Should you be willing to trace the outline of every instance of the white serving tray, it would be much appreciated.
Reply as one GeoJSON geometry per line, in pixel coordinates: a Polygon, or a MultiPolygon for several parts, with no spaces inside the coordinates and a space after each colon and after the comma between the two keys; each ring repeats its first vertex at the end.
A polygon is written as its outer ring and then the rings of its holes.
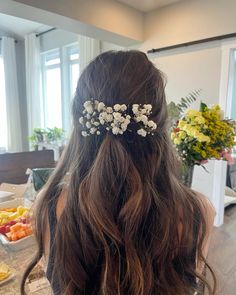
{"type": "MultiPolygon", "coordinates": [[[[1,242],[3,246],[12,251],[18,251],[22,249],[26,248],[35,244],[35,237],[32,235],[28,236],[17,241],[9,241],[5,235],[1,234],[0,235],[0,242],[1,242]]],[[[9,208],[13,207],[24,206],[29,208],[33,205],[32,204],[29,200],[21,199],[23,198],[19,198],[9,201],[0,203],[0,209],[3,208],[9,208]]]]}
{"type": "Polygon", "coordinates": [[[12,192],[4,191],[0,190],[0,203],[12,200],[14,195],[12,192]]]}
{"type": "Polygon", "coordinates": [[[29,247],[35,244],[35,237],[32,235],[28,236],[16,241],[9,241],[5,235],[1,234],[0,235],[0,240],[3,246],[10,250],[15,252],[29,247]]]}
{"type": "Polygon", "coordinates": [[[0,204],[0,209],[5,208],[9,208],[13,207],[24,206],[28,208],[31,208],[32,206],[32,202],[29,201],[29,200],[21,198],[16,198],[8,201],[2,202],[0,204]]]}

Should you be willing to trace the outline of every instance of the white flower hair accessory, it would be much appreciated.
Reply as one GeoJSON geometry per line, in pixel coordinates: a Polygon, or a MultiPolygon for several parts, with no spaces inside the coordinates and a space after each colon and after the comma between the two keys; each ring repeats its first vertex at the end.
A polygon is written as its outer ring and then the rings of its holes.
{"type": "Polygon", "coordinates": [[[107,106],[102,102],[97,101],[91,99],[86,101],[83,105],[84,107],[83,116],[79,118],[79,123],[83,126],[84,130],[80,133],[85,137],[95,134],[99,136],[103,130],[110,131],[115,135],[122,135],[124,132],[129,131],[128,126],[131,122],[137,123],[139,127],[137,134],[145,138],[148,134],[154,135],[153,131],[157,128],[157,124],[153,121],[148,119],[151,114],[152,108],[152,104],[134,104],[130,106],[123,104],[116,104],[113,106],[107,106]],[[131,108],[132,113],[128,115],[127,110],[131,108]]]}

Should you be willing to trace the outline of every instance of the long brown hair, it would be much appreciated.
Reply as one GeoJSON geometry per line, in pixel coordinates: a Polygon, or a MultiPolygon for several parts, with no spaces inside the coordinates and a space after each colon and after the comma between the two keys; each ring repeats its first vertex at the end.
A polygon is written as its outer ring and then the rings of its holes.
{"type": "Polygon", "coordinates": [[[199,289],[196,279],[207,288],[210,295],[216,293],[204,276],[196,271],[195,259],[203,261],[207,268],[202,252],[202,248],[207,229],[201,203],[194,192],[187,188],[178,180],[177,161],[170,142],[167,129],[167,111],[162,74],[148,59],[144,53],[137,51],[110,51],[100,55],[88,65],[79,79],[72,109],[73,117],[73,131],[68,146],[47,186],[37,207],[35,224],[38,247],[38,253],[24,274],[20,294],[24,294],[24,286],[27,276],[45,252],[44,245],[44,231],[48,214],[48,203],[60,195],[62,190],[66,191],[66,203],[61,216],[57,222],[56,233],[53,241],[55,258],[52,279],[60,286],[61,294],[88,294],[115,295],[120,294],[145,295],[181,295],[192,294],[199,289]],[[133,132],[126,132],[122,135],[114,135],[109,132],[82,138],[79,119],[82,115],[83,103],[92,98],[103,102],[108,106],[118,103],[127,105],[148,103],[153,106],[151,118],[158,125],[155,134],[144,138],[133,132]],[[64,176],[69,172],[68,184],[63,185],[64,176]],[[181,234],[178,233],[181,223],[181,234]]]}

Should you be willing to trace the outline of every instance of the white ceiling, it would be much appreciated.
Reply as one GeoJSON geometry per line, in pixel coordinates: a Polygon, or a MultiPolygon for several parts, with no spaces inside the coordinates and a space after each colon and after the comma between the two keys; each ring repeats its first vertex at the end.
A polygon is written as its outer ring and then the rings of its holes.
{"type": "Polygon", "coordinates": [[[184,1],[182,0],[118,0],[118,1],[123,3],[136,9],[143,12],[148,12],[164,6],[166,6],[177,2],[184,1]]]}
{"type": "Polygon", "coordinates": [[[45,31],[51,28],[51,27],[35,22],[34,22],[20,18],[0,13],[0,32],[2,36],[5,32],[5,34],[16,38],[22,39],[25,35],[33,32],[38,33],[45,31]]]}

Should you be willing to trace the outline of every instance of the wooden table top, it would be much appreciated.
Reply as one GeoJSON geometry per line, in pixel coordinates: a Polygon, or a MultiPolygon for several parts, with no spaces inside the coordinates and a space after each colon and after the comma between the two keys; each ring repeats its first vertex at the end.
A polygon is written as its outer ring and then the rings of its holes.
{"type": "MultiPolygon", "coordinates": [[[[21,277],[28,263],[36,252],[36,245],[31,246],[31,247],[15,252],[7,250],[0,242],[0,260],[5,263],[11,268],[16,271],[15,272],[15,277],[10,281],[0,286],[0,295],[20,295],[20,285],[21,277]]],[[[49,284],[48,283],[48,287],[35,292],[29,292],[29,289],[25,289],[27,290],[27,294],[31,295],[47,295],[52,294],[49,284]]]]}

